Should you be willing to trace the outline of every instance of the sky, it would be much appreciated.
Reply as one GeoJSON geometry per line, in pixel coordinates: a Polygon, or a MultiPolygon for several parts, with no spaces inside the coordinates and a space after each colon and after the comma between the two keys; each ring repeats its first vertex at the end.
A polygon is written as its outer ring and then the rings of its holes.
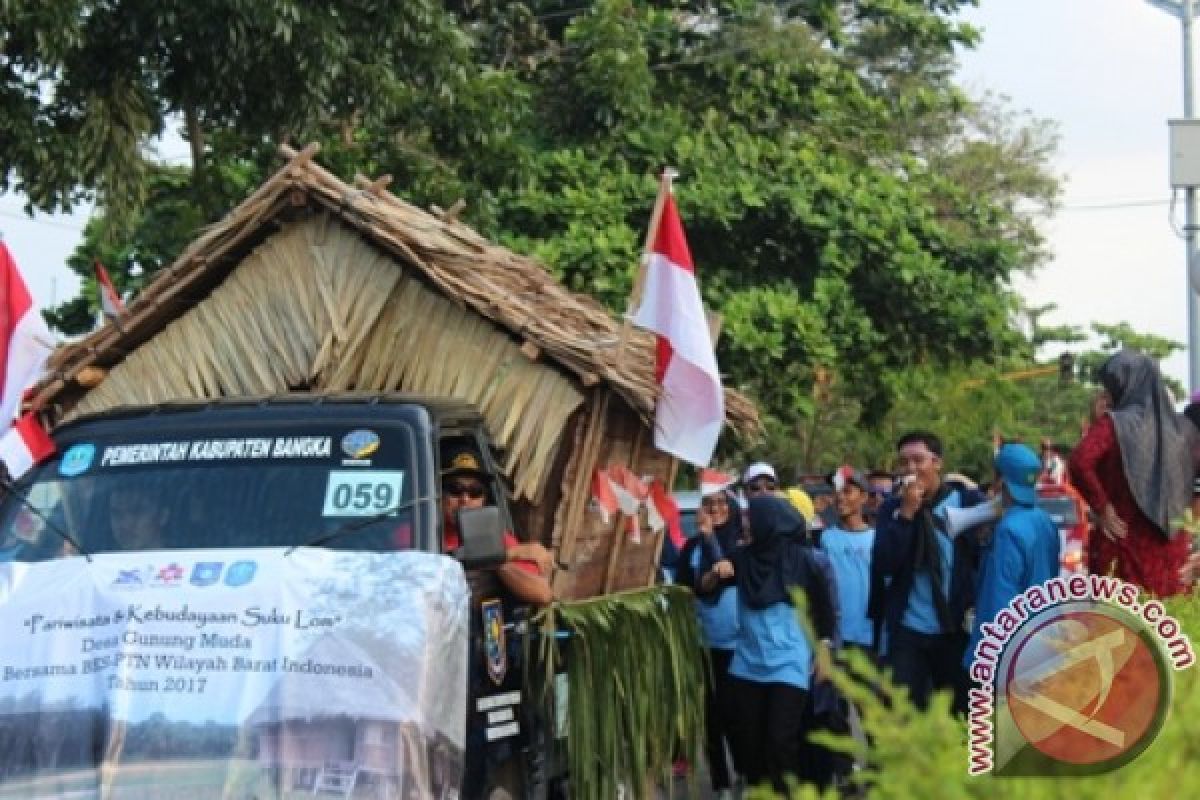
{"type": "MultiPolygon", "coordinates": [[[[1054,260],[1016,285],[1032,306],[1055,302],[1060,310],[1046,322],[1081,325],[1127,321],[1136,329],[1187,343],[1187,277],[1184,241],[1172,229],[1168,164],[1167,119],[1183,116],[1182,42],[1180,21],[1142,0],[982,0],[980,7],[963,16],[983,29],[982,45],[962,57],[961,80],[970,91],[990,90],[1009,96],[1012,106],[1057,122],[1061,139],[1055,169],[1065,180],[1061,211],[1042,224],[1054,260]]],[[[1165,371],[1187,384],[1187,358],[1181,352],[1164,364],[1165,371]]],[[[1183,200],[1181,192],[1174,212],[1177,227],[1183,227],[1183,200]]]]}
{"type": "MultiPolygon", "coordinates": [[[[983,0],[963,16],[984,30],[981,45],[962,56],[961,82],[974,94],[990,91],[1008,96],[1011,107],[1057,122],[1062,141],[1053,167],[1065,180],[1062,210],[1041,224],[1054,258],[1031,276],[1018,278],[1015,285],[1031,305],[1058,304],[1059,312],[1046,318],[1048,324],[1130,323],[1135,329],[1187,342],[1186,294],[1187,288],[1184,243],[1172,229],[1167,164],[1167,119],[1182,116],[1182,47],[1179,21],[1142,0],[983,0]]],[[[76,295],[79,281],[64,262],[80,238],[85,215],[25,218],[19,197],[0,196],[0,231],[26,276],[36,302],[43,308],[76,295]]],[[[1167,372],[1187,384],[1187,356],[1178,353],[1164,365],[1167,372]]],[[[160,154],[173,159],[187,152],[180,142],[161,146],[160,154]]],[[[1182,195],[1174,212],[1177,228],[1183,224],[1182,195]]]]}

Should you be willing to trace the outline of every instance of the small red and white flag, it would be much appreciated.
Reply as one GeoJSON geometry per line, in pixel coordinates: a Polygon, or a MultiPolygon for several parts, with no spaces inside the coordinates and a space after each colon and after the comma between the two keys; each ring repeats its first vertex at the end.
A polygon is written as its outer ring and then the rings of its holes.
{"type": "Polygon", "coordinates": [[[33,466],[51,455],[55,452],[55,444],[34,413],[26,413],[0,438],[0,459],[8,469],[11,480],[18,479],[33,466]]]}
{"type": "Polygon", "coordinates": [[[592,485],[592,502],[605,525],[609,524],[612,518],[619,510],[618,500],[606,470],[598,467],[593,474],[592,485]]]}
{"type": "Polygon", "coordinates": [[[737,477],[733,475],[729,475],[713,469],[704,468],[700,470],[699,475],[701,496],[705,497],[716,493],[731,486],[737,482],[737,477]]]}
{"type": "Polygon", "coordinates": [[[661,479],[654,479],[650,485],[646,503],[648,523],[651,530],[657,533],[665,528],[668,536],[677,551],[682,550],[685,542],[678,505],[661,479]]]}
{"type": "Polygon", "coordinates": [[[109,318],[115,318],[124,312],[124,306],[119,294],[116,290],[106,269],[98,259],[93,262],[99,293],[101,308],[105,316],[109,318]]]}
{"type": "Polygon", "coordinates": [[[52,338],[42,316],[34,306],[28,289],[6,245],[0,240],[0,381],[0,431],[7,429],[17,415],[23,393],[39,376],[52,349],[52,338]]]}
{"type": "Polygon", "coordinates": [[[711,459],[724,421],[724,398],[714,350],[692,260],[676,205],[669,189],[664,186],[665,195],[659,224],[645,266],[641,303],[633,317],[634,324],[658,334],[656,377],[661,389],[656,408],[655,447],[697,466],[706,466],[711,459]]]}
{"type": "Polygon", "coordinates": [[[627,530],[633,542],[640,543],[640,525],[639,512],[649,493],[648,487],[628,468],[619,464],[612,464],[606,470],[621,513],[626,517],[627,530]]]}
{"type": "Polygon", "coordinates": [[[624,465],[614,464],[604,468],[597,468],[593,476],[592,489],[592,500],[606,525],[616,513],[625,515],[627,531],[635,543],[640,541],[640,528],[639,513],[649,494],[649,488],[624,465]]]}

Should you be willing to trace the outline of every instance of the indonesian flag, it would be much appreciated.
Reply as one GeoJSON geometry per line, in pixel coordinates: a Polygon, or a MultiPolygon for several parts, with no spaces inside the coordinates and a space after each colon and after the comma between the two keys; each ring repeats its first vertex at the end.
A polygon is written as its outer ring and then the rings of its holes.
{"type": "Polygon", "coordinates": [[[738,481],[736,477],[711,469],[700,469],[699,475],[701,496],[705,497],[716,493],[731,486],[738,481]]]}
{"type": "Polygon", "coordinates": [[[609,524],[612,518],[619,510],[619,504],[613,487],[606,470],[602,468],[597,468],[594,473],[592,483],[592,502],[605,525],[609,524]]]}
{"type": "Polygon", "coordinates": [[[679,507],[675,500],[667,490],[664,482],[660,479],[654,479],[649,488],[649,493],[646,503],[648,523],[651,529],[657,533],[665,528],[668,536],[677,551],[682,549],[685,543],[685,537],[682,530],[679,507]]]}
{"type": "Polygon", "coordinates": [[[640,541],[639,512],[650,491],[642,481],[627,468],[621,465],[614,464],[606,468],[597,468],[593,476],[592,489],[592,500],[606,525],[617,512],[625,515],[627,531],[635,543],[640,541]]]}
{"type": "Polygon", "coordinates": [[[23,393],[39,376],[52,348],[52,338],[40,314],[34,307],[30,293],[6,245],[0,240],[0,378],[4,382],[0,386],[0,432],[11,425],[18,411],[23,393]]]}
{"type": "Polygon", "coordinates": [[[640,543],[640,527],[639,512],[649,493],[649,488],[630,470],[621,464],[612,464],[607,469],[607,474],[620,511],[626,518],[627,530],[633,542],[640,543]]]}
{"type": "Polygon", "coordinates": [[[8,471],[11,480],[16,480],[36,464],[54,453],[55,445],[37,418],[33,413],[26,413],[0,438],[0,457],[8,471]]]}
{"type": "Polygon", "coordinates": [[[668,192],[664,202],[659,226],[646,264],[641,304],[633,319],[633,323],[658,334],[656,377],[661,389],[656,409],[655,443],[657,448],[697,466],[706,466],[711,459],[724,419],[723,392],[712,343],[690,253],[673,196],[668,192]]]}
{"type": "Polygon", "coordinates": [[[106,269],[98,259],[93,262],[99,293],[99,297],[102,310],[106,317],[115,318],[124,312],[124,306],[119,294],[116,290],[106,269]]]}

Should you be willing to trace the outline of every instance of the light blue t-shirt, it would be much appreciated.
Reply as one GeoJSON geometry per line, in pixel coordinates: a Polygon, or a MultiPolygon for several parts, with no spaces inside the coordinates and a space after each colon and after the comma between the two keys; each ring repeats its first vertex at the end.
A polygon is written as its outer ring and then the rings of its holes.
{"type": "Polygon", "coordinates": [[[871,554],[875,535],[874,528],[869,528],[859,531],[850,531],[837,527],[826,528],[821,537],[820,546],[830,559],[836,579],[841,619],[841,637],[844,642],[850,642],[869,647],[873,644],[873,625],[867,614],[870,579],[871,554]]]}
{"type": "MultiPolygon", "coordinates": [[[[707,603],[697,597],[695,603],[699,622],[707,647],[715,649],[731,650],[736,647],[739,627],[738,594],[736,587],[730,586],[723,589],[716,603],[707,603]]],[[[700,575],[702,556],[702,547],[694,547],[691,554],[691,566],[695,574],[700,575]]]]}
{"type": "Polygon", "coordinates": [[[739,602],[740,629],[734,654],[729,670],[731,675],[746,680],[761,683],[783,683],[803,689],[809,689],[812,666],[813,650],[796,617],[797,610],[788,603],[780,602],[763,609],[752,609],[743,602],[739,602]]]}
{"type": "MultiPolygon", "coordinates": [[[[907,606],[901,618],[901,624],[913,631],[925,634],[938,634],[943,632],[938,617],[933,595],[933,583],[930,575],[921,569],[914,574],[907,606]]],[[[939,529],[935,536],[938,545],[940,574],[942,578],[943,599],[948,600],[953,566],[953,543],[950,537],[939,529]]],[[[934,510],[934,514],[944,518],[946,508],[961,508],[961,497],[959,491],[953,491],[945,497],[934,510]]]]}

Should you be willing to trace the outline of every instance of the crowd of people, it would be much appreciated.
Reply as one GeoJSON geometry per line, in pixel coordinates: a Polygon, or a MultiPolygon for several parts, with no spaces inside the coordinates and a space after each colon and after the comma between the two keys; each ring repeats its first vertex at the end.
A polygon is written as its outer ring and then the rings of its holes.
{"type": "Polygon", "coordinates": [[[713,679],[708,689],[707,762],[714,792],[728,798],[740,779],[749,785],[770,784],[782,792],[791,778],[826,787],[849,777],[847,760],[808,741],[811,730],[845,731],[850,710],[825,679],[833,656],[840,650],[859,649],[885,668],[919,708],[928,706],[932,691],[950,691],[956,712],[965,714],[971,661],[981,627],[1023,591],[1061,574],[1059,527],[1038,505],[1038,481],[1069,480],[1091,507],[1095,519],[1086,561],[1091,572],[1118,576],[1161,598],[1189,590],[1197,565],[1190,534],[1179,527],[1187,507],[1200,506],[1194,489],[1200,400],[1177,414],[1153,359],[1124,350],[1103,365],[1092,425],[1066,460],[1049,444],[1039,454],[1020,442],[997,442],[991,478],[982,486],[947,470],[941,439],[931,431],[910,431],[896,441],[894,469],[866,471],[844,464],[827,476],[827,492],[782,488],[770,463],[753,463],[734,481],[704,494],[696,518],[697,533],[679,554],[675,580],[694,589],[699,620],[709,652],[713,679]],[[796,614],[796,596],[805,597],[806,620],[796,614]]]}

